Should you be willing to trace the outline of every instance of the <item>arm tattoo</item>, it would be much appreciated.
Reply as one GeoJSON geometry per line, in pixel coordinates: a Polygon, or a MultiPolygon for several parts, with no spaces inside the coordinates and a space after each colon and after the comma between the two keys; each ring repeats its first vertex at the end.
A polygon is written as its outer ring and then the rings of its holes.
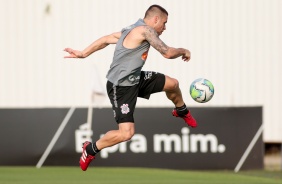
{"type": "Polygon", "coordinates": [[[168,47],[159,37],[156,31],[152,28],[148,26],[145,26],[145,32],[144,30],[143,35],[145,38],[149,43],[149,44],[162,54],[166,54],[168,51],[168,47]]]}

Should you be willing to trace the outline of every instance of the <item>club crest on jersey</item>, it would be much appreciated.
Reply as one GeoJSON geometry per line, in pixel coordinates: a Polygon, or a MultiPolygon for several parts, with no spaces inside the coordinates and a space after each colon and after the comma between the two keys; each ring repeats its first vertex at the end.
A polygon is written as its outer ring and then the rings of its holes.
{"type": "Polygon", "coordinates": [[[120,107],[121,109],[122,114],[128,114],[126,113],[130,112],[130,110],[128,106],[128,104],[124,104],[120,107]]]}

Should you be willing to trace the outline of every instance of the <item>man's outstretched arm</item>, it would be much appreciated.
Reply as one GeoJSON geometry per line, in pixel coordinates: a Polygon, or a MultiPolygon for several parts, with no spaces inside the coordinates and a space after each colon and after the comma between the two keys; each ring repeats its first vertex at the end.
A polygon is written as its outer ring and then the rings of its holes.
{"type": "Polygon", "coordinates": [[[104,36],[100,38],[95,41],[90,45],[87,47],[82,51],[76,50],[70,48],[66,48],[63,50],[69,53],[69,55],[64,57],[65,58],[83,58],[87,57],[93,53],[104,48],[110,44],[116,44],[121,35],[121,32],[116,32],[109,35],[104,36]]]}

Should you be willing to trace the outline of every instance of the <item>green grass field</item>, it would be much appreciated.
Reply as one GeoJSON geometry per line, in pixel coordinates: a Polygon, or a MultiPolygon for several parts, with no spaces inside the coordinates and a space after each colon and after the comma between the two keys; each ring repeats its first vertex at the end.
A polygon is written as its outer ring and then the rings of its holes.
{"type": "Polygon", "coordinates": [[[156,169],[134,168],[111,168],[91,167],[85,172],[81,171],[79,167],[44,167],[40,169],[36,169],[35,167],[0,167],[0,184],[282,184],[282,171],[243,171],[236,173],[229,171],[184,171],[172,170],[156,169]]]}

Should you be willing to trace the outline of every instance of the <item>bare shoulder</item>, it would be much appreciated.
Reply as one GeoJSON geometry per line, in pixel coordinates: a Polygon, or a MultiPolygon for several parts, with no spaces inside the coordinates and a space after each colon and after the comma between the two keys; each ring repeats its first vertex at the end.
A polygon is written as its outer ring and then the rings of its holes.
{"type": "Polygon", "coordinates": [[[130,31],[130,32],[125,38],[123,42],[123,44],[125,47],[130,49],[135,48],[142,44],[143,43],[145,39],[143,35],[142,34],[143,30],[143,26],[139,26],[135,28],[130,31]]]}
{"type": "Polygon", "coordinates": [[[144,35],[143,37],[144,30],[144,26],[139,26],[137,27],[136,27],[130,31],[129,35],[134,35],[134,37],[140,39],[144,39],[145,41],[144,35]]]}
{"type": "Polygon", "coordinates": [[[134,34],[134,36],[140,38],[142,37],[144,41],[145,40],[150,39],[152,37],[158,37],[158,35],[155,30],[151,27],[146,25],[142,26],[139,26],[133,29],[130,34],[134,34]]]}
{"type": "Polygon", "coordinates": [[[158,34],[155,29],[151,27],[146,25],[147,26],[142,26],[143,28],[142,34],[145,40],[147,40],[151,46],[152,46],[158,51],[162,54],[165,54],[168,50],[168,46],[160,39],[158,34]]]}
{"type": "Polygon", "coordinates": [[[148,36],[154,36],[158,37],[158,35],[154,28],[151,27],[147,25],[144,25],[143,27],[142,25],[143,35],[147,37],[148,36]]]}

